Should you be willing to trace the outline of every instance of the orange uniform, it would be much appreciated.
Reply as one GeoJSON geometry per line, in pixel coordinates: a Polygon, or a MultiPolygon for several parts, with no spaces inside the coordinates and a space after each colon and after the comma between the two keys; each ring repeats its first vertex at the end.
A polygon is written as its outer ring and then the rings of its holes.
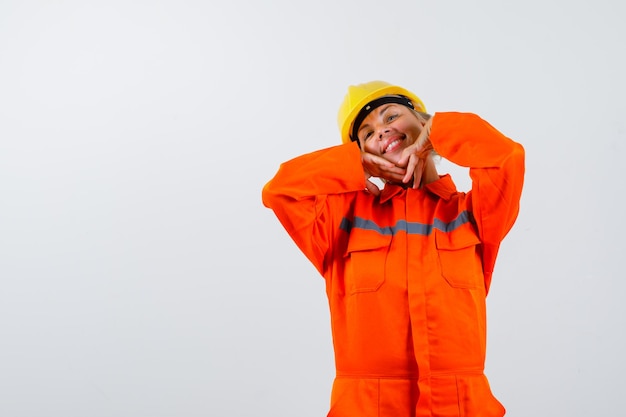
{"type": "Polygon", "coordinates": [[[336,369],[328,417],[424,417],[429,416],[499,417],[504,415],[505,409],[492,394],[483,372],[486,348],[486,297],[500,243],[517,218],[524,173],[524,149],[473,113],[435,113],[430,135],[431,144],[441,156],[461,166],[470,167],[472,189],[469,193],[458,192],[448,174],[418,190],[387,184],[378,198],[367,191],[357,143],[343,144],[301,156],[282,164],[277,174],[263,189],[263,203],[273,210],[291,237],[325,279],[330,310],[336,369]]]}

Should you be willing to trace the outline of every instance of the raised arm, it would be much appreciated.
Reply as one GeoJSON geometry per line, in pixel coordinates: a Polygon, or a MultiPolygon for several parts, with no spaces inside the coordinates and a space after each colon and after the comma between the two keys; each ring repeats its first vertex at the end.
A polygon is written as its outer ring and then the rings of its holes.
{"type": "Polygon", "coordinates": [[[323,275],[325,267],[325,260],[331,245],[333,230],[338,229],[338,222],[342,217],[348,193],[365,189],[365,180],[358,147],[354,142],[329,148],[300,156],[282,164],[274,177],[264,187],[262,193],[263,204],[273,210],[283,226],[300,249],[323,275]]]}
{"type": "Polygon", "coordinates": [[[486,286],[488,290],[500,243],[512,227],[518,215],[524,176],[524,150],[521,145],[508,138],[480,117],[470,113],[437,113],[434,117],[430,134],[430,140],[435,150],[443,157],[458,165],[470,168],[470,176],[472,180],[472,188],[469,194],[469,201],[483,246],[483,264],[486,286]]]}

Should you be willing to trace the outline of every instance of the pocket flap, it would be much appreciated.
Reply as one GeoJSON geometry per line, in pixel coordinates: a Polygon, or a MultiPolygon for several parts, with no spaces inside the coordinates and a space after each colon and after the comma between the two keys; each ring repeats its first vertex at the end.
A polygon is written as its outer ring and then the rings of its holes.
{"type": "Polygon", "coordinates": [[[389,246],[392,238],[392,234],[382,234],[378,231],[362,229],[352,229],[350,233],[349,239],[346,251],[346,255],[353,252],[357,252],[375,250],[389,246]]]}
{"type": "Polygon", "coordinates": [[[437,249],[448,250],[453,250],[460,249],[481,244],[481,242],[477,235],[472,231],[463,229],[450,232],[445,232],[435,229],[435,241],[437,249]]]}

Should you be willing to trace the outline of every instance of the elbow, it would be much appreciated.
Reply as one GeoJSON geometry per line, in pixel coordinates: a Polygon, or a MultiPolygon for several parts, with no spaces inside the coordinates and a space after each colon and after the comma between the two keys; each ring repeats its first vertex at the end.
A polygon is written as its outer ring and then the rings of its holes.
{"type": "Polygon", "coordinates": [[[276,193],[273,186],[272,181],[267,182],[262,189],[261,193],[261,197],[263,205],[268,208],[273,208],[273,202],[275,201],[276,197],[276,193]]]}

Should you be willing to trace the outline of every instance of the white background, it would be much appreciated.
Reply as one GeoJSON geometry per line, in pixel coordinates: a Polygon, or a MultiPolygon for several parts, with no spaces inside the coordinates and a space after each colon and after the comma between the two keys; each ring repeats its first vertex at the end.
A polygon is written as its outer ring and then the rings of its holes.
{"type": "MultiPolygon", "coordinates": [[[[527,173],[519,221],[503,243],[489,299],[489,337],[487,371],[493,390],[512,416],[623,416],[626,317],[624,271],[626,227],[623,212],[626,73],[624,7],[621,1],[373,1],[369,0],[109,1],[1,1],[0,8],[0,413],[1,417],[326,416],[334,368],[324,282],[293,244],[270,210],[261,205],[261,189],[285,159],[339,143],[335,113],[349,85],[380,78],[417,92],[431,112],[452,110],[476,112],[527,149],[527,173]]],[[[467,173],[441,162],[440,171],[452,171],[459,188],[468,189],[467,173]]]]}

